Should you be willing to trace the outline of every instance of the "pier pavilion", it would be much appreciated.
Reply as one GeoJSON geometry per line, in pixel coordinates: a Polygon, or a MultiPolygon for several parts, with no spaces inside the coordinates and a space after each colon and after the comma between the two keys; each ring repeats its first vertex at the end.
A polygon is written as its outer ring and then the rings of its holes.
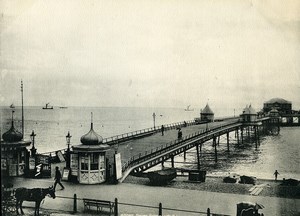
{"type": "Polygon", "coordinates": [[[264,103],[263,107],[263,111],[266,113],[267,113],[273,109],[277,109],[280,114],[291,114],[292,112],[292,103],[284,99],[280,98],[273,98],[268,101],[264,103]]]}
{"type": "Polygon", "coordinates": [[[214,113],[211,109],[208,104],[207,104],[203,110],[202,109],[200,114],[201,118],[201,121],[206,121],[213,122],[214,120],[214,113]]]}
{"type": "Polygon", "coordinates": [[[11,128],[6,132],[2,135],[1,146],[1,176],[21,176],[25,174],[25,173],[29,168],[29,156],[30,154],[26,147],[30,146],[31,142],[23,140],[23,134],[17,131],[14,126],[13,114],[14,110],[12,113],[12,119],[11,128]]]}
{"type": "Polygon", "coordinates": [[[79,183],[84,184],[97,184],[102,183],[106,181],[106,153],[111,147],[103,143],[103,138],[99,135],[93,130],[93,122],[91,122],[91,127],[89,132],[81,137],[81,144],[73,147],[73,151],[71,154],[71,176],[75,177],[79,183]]]}
{"type": "Polygon", "coordinates": [[[243,113],[241,115],[243,122],[253,122],[257,120],[257,115],[258,115],[257,113],[250,104],[249,107],[247,105],[243,111],[243,113]]]}

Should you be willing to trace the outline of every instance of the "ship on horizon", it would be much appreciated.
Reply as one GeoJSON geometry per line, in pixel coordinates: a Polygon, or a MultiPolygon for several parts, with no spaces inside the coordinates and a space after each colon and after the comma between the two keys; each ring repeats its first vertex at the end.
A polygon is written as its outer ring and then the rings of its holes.
{"type": "Polygon", "coordinates": [[[190,109],[191,104],[190,106],[189,104],[185,110],[186,111],[194,111],[194,109],[190,109]]]}
{"type": "Polygon", "coordinates": [[[10,106],[10,108],[14,109],[15,107],[16,106],[12,103],[10,106]]]}
{"type": "Polygon", "coordinates": [[[49,106],[50,103],[49,102],[45,104],[47,105],[41,109],[53,109],[53,106],[49,106]]]}

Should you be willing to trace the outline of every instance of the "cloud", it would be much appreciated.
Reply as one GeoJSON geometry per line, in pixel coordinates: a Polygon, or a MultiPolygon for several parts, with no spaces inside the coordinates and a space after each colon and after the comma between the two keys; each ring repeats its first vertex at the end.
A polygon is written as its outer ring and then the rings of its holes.
{"type": "Polygon", "coordinates": [[[15,12],[7,6],[4,10],[4,17],[14,16],[6,25],[0,36],[1,44],[1,74],[3,85],[3,104],[10,105],[12,98],[19,98],[19,80],[23,78],[28,97],[28,104],[39,105],[49,101],[53,104],[63,102],[67,105],[88,106],[139,106],[182,107],[192,103],[194,107],[203,107],[209,98],[210,102],[230,107],[236,104],[249,104],[250,100],[260,103],[276,94],[300,105],[297,93],[299,80],[299,41],[295,35],[299,35],[299,18],[289,0],[286,7],[277,0],[273,6],[270,1],[191,1],[184,2],[180,1],[171,2],[135,1],[114,2],[100,1],[57,1],[29,1],[15,12]],[[286,8],[281,11],[280,6],[286,8]]]}

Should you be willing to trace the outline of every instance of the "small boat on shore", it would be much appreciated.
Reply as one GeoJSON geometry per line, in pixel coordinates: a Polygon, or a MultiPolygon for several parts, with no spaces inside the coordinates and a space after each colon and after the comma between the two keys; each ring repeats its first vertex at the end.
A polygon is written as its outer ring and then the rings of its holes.
{"type": "Polygon", "coordinates": [[[190,106],[189,104],[185,110],[186,111],[194,111],[194,109],[190,109],[191,104],[190,106]]]}
{"type": "Polygon", "coordinates": [[[166,184],[175,178],[176,178],[177,174],[176,169],[172,168],[167,168],[165,169],[156,171],[148,172],[147,175],[148,179],[149,177],[150,183],[150,184],[157,185],[162,185],[166,184]]]}
{"type": "Polygon", "coordinates": [[[53,106],[49,106],[50,103],[46,103],[45,107],[41,108],[44,109],[53,109],[53,106]]]}

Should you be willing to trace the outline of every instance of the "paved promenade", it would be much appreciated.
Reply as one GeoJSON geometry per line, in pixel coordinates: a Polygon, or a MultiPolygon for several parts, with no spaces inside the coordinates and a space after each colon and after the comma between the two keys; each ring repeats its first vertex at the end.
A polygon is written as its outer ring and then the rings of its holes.
{"type": "MultiPolygon", "coordinates": [[[[60,197],[72,197],[76,192],[78,199],[77,203],[79,212],[75,215],[83,215],[83,202],[79,198],[93,198],[114,201],[115,198],[118,198],[119,203],[127,203],[154,206],[158,206],[161,201],[164,208],[170,208],[205,212],[209,207],[212,213],[216,213],[230,215],[236,215],[236,204],[242,201],[256,202],[264,205],[265,207],[262,212],[266,215],[274,216],[279,215],[300,215],[300,199],[291,199],[271,197],[253,196],[210,192],[194,190],[187,190],[171,188],[147,186],[124,183],[116,185],[80,185],[67,182],[63,182],[66,188],[65,190],[61,190],[57,185],[56,199],[47,197],[41,207],[41,212],[52,212],[45,209],[52,209],[58,212],[50,215],[64,215],[73,211],[73,200],[60,197]]],[[[53,179],[25,179],[21,177],[13,179],[14,187],[25,187],[29,188],[40,187],[47,187],[53,184],[53,179]]],[[[120,204],[119,207],[119,215],[131,214],[158,215],[158,209],[150,208],[144,208],[120,204]]],[[[175,211],[163,210],[163,215],[200,215],[198,214],[175,211]]],[[[34,206],[34,203],[24,201],[23,206],[34,206]]],[[[25,208],[25,213],[33,210],[29,208],[25,208]]]]}

